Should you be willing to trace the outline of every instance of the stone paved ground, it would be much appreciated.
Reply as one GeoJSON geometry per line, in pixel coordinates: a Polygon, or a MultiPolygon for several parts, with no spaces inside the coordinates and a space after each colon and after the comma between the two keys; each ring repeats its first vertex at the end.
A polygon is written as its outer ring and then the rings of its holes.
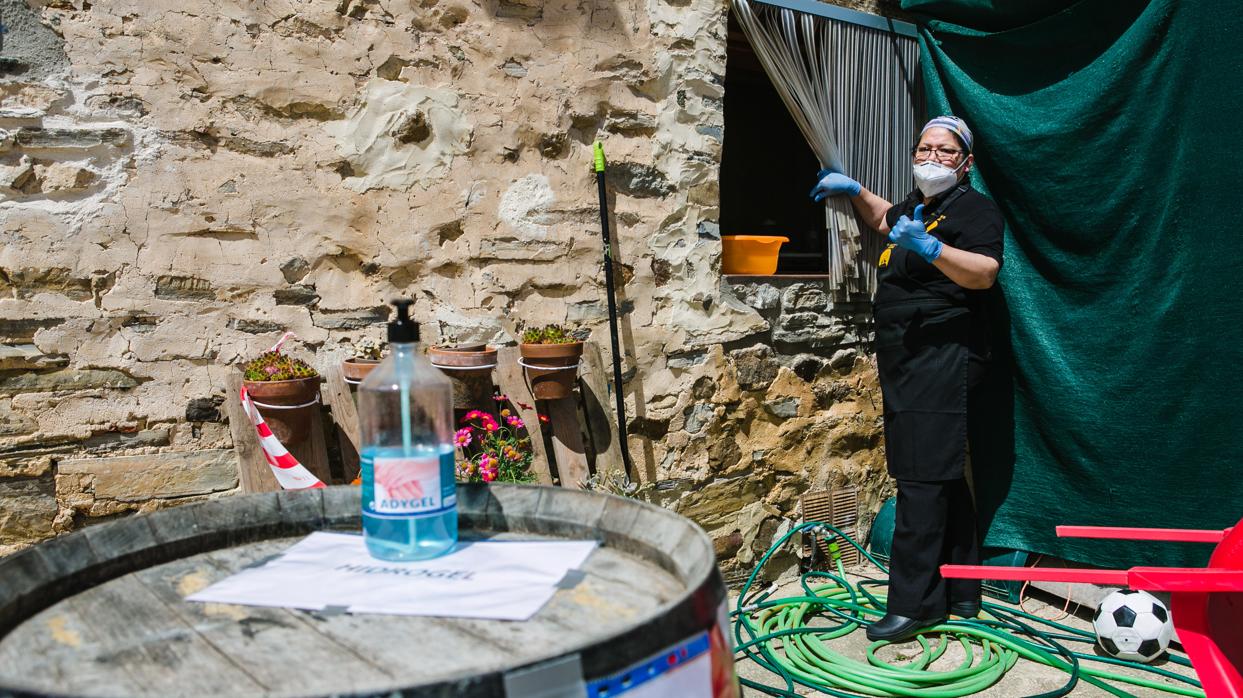
{"type": "MultiPolygon", "coordinates": [[[[985,698],[1016,698],[1022,696],[1031,696],[1057,689],[1065,683],[1066,674],[1031,661],[1021,659],[997,684],[975,695],[985,698]]],[[[1024,605],[1029,612],[1052,618],[1061,615],[1061,600],[1043,594],[1038,597],[1025,597],[1024,605]],[[1057,602],[1055,607],[1045,602],[1057,602]]],[[[864,659],[868,642],[861,630],[836,641],[833,649],[848,656],[864,659]]],[[[740,677],[773,685],[782,685],[778,677],[748,660],[738,662],[737,669],[740,677]]],[[[954,644],[933,667],[943,668],[956,666],[963,659],[962,650],[954,644]]],[[[1109,694],[1093,686],[1080,682],[1071,694],[1076,697],[1091,698],[1103,697],[1109,694]]],[[[1091,629],[1090,612],[1083,611],[1058,622],[1078,628],[1091,629]]],[[[1149,688],[1119,686],[1136,696],[1170,696],[1174,694],[1149,688]]],[[[800,591],[797,580],[785,580],[773,597],[797,595],[800,591]]],[[[1158,664],[1161,668],[1187,675],[1194,674],[1191,670],[1161,659],[1158,664]]],[[[853,580],[878,578],[875,568],[860,568],[857,575],[848,575],[853,580]]],[[[828,694],[800,687],[797,693],[808,696],[823,696],[828,694]]],[[[919,649],[914,641],[900,646],[899,650],[919,649]]],[[[746,696],[759,696],[764,694],[752,689],[745,689],[746,696]]],[[[735,589],[731,594],[731,609],[736,597],[735,589]]],[[[1117,669],[1119,673],[1144,674],[1117,669]]]]}

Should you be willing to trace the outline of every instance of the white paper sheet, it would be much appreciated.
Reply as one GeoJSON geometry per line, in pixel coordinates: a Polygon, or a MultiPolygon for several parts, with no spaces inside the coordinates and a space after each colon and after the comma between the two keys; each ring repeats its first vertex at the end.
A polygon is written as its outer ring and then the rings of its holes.
{"type": "Polygon", "coordinates": [[[345,607],[350,613],[366,613],[521,620],[530,619],[552,596],[566,572],[582,565],[598,543],[594,541],[493,541],[463,542],[451,554],[419,562],[387,562],[370,557],[361,535],[315,532],[272,561],[240,572],[187,597],[191,601],[320,610],[332,606],[345,607]]]}

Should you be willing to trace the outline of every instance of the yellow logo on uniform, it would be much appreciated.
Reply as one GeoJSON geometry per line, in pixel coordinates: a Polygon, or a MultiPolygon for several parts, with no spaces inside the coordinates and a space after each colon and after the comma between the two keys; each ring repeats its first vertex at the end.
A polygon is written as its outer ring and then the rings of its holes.
{"type": "Polygon", "coordinates": [[[877,264],[878,268],[886,268],[889,262],[892,250],[896,247],[896,244],[890,243],[883,251],[880,256],[877,264]]]}
{"type": "MultiPolygon", "coordinates": [[[[892,251],[897,245],[891,242],[882,252],[877,263],[877,268],[885,268],[889,263],[892,251]]],[[[934,220],[925,224],[925,231],[929,232],[936,228],[940,222],[946,219],[946,214],[941,214],[934,220]]]]}

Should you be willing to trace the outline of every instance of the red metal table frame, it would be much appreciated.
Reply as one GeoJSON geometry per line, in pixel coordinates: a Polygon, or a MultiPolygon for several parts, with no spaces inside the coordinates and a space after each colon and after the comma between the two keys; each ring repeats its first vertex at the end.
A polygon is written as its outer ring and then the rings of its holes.
{"type": "Polygon", "coordinates": [[[1059,537],[1067,537],[1174,542],[1217,543],[1207,568],[1134,567],[1124,570],[943,565],[941,569],[945,578],[959,578],[1104,584],[1148,591],[1170,592],[1172,620],[1182,643],[1209,698],[1243,698],[1243,584],[1243,519],[1233,527],[1222,530],[1212,530],[1062,526],[1055,528],[1059,537]]]}

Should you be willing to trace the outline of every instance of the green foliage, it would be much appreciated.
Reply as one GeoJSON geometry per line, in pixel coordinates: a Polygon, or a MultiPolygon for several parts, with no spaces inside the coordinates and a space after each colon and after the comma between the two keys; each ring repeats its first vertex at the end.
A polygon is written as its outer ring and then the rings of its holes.
{"type": "Polygon", "coordinates": [[[522,342],[529,344],[566,344],[578,341],[566,329],[559,325],[553,324],[544,326],[525,329],[522,334],[522,342]]]}
{"type": "Polygon", "coordinates": [[[535,481],[535,476],[530,470],[534,456],[530,436],[521,434],[527,427],[521,419],[507,408],[499,412],[500,420],[488,413],[478,410],[472,410],[462,419],[463,427],[456,432],[454,440],[462,455],[457,466],[457,479],[462,482],[493,482],[530,483],[535,481]]]}
{"type": "Polygon", "coordinates": [[[274,351],[263,353],[257,358],[246,363],[243,367],[244,378],[249,381],[276,381],[315,377],[319,375],[315,369],[302,360],[274,351]]]}

